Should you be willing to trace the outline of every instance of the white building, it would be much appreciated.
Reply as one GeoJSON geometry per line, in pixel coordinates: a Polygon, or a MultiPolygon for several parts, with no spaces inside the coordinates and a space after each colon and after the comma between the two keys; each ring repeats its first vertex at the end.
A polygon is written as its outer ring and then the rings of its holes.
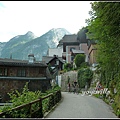
{"type": "Polygon", "coordinates": [[[49,48],[48,51],[48,56],[52,56],[57,55],[58,57],[62,57],[63,49],[64,48],[49,48]]]}

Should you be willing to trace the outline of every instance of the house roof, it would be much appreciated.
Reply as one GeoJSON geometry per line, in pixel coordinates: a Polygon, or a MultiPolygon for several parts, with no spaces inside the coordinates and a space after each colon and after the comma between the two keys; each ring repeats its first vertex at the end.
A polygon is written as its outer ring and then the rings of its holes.
{"type": "Polygon", "coordinates": [[[60,40],[59,43],[57,46],[58,47],[62,47],[63,45],[63,44],[60,40]]]}
{"type": "Polygon", "coordinates": [[[53,60],[55,57],[61,61],[63,63],[64,63],[62,57],[52,56],[44,56],[41,58],[43,59],[41,60],[46,62],[46,64],[53,60]]]}
{"type": "Polygon", "coordinates": [[[63,36],[62,40],[61,39],[59,43],[61,44],[61,41],[62,43],[65,42],[78,42],[77,39],[77,35],[75,34],[71,34],[73,35],[64,35],[64,38],[63,36]]]}
{"type": "Polygon", "coordinates": [[[47,64],[42,61],[34,61],[33,63],[29,63],[29,61],[27,60],[22,60],[12,59],[4,58],[0,58],[0,65],[4,65],[13,66],[36,66],[47,67],[47,64]]]}
{"type": "Polygon", "coordinates": [[[86,53],[84,51],[80,50],[78,50],[72,49],[72,53],[86,53]]]}

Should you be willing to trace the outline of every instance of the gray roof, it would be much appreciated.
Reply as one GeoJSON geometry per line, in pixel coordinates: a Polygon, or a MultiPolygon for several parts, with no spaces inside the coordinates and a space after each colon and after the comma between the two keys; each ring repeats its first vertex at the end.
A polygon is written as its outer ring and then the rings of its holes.
{"type": "Polygon", "coordinates": [[[72,49],[72,52],[75,53],[86,53],[84,51],[80,50],[78,50],[72,49]]]}
{"type": "Polygon", "coordinates": [[[42,59],[42,61],[46,61],[44,62],[49,63],[49,60],[50,62],[53,58],[53,56],[43,56],[42,59]]]}
{"type": "Polygon", "coordinates": [[[61,42],[59,43],[64,42],[78,42],[77,37],[77,35],[75,34],[71,34],[73,35],[64,35],[63,39],[59,41],[61,42]]]}
{"type": "MultiPolygon", "coordinates": [[[[42,61],[46,61],[44,62],[49,63],[53,58],[54,60],[54,56],[43,56],[42,59],[42,61]]],[[[63,63],[64,63],[62,57],[56,57],[63,63]]]]}
{"type": "Polygon", "coordinates": [[[43,67],[47,66],[45,62],[41,61],[34,61],[33,63],[29,63],[29,61],[27,60],[22,60],[12,59],[4,58],[0,58],[0,65],[4,65],[13,66],[42,66],[40,67],[44,66],[43,67]]]}

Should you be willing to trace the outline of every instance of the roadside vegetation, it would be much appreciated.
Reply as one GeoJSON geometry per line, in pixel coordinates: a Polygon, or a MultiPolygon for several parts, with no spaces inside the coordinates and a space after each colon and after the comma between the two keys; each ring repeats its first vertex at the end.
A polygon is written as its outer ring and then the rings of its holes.
{"type": "MultiPolygon", "coordinates": [[[[57,85],[55,85],[52,89],[48,90],[44,93],[43,93],[40,91],[39,90],[34,92],[33,91],[29,91],[28,87],[28,83],[27,82],[22,91],[23,92],[19,92],[18,90],[13,91],[10,93],[8,93],[10,97],[10,100],[8,102],[12,103],[12,105],[5,105],[0,108],[0,112],[4,112],[16,107],[21,105],[26,104],[38,99],[47,95],[51,93],[53,93],[53,94],[57,91],[62,89],[57,85]]],[[[11,113],[13,117],[14,116],[16,119],[19,115],[20,118],[26,118],[27,113],[26,113],[28,108],[30,107],[26,108],[25,108],[21,111],[16,111],[11,113]]],[[[43,112],[46,111],[47,106],[46,108],[46,106],[49,101],[48,100],[50,99],[45,99],[43,102],[43,112]]],[[[32,108],[33,110],[37,108],[39,105],[40,104],[36,104],[32,106],[32,108]]]]}
{"type": "Polygon", "coordinates": [[[86,22],[88,25],[87,27],[88,31],[87,36],[92,40],[97,40],[97,56],[96,54],[97,61],[99,65],[100,79],[101,84],[106,88],[110,89],[110,93],[107,97],[106,95],[104,99],[108,104],[112,100],[111,106],[113,107],[115,113],[119,118],[120,116],[120,73],[120,48],[120,24],[119,20],[120,12],[120,3],[118,2],[94,2],[92,3],[91,4],[91,11],[89,11],[90,17],[91,15],[90,19],[87,19],[86,22]]]}

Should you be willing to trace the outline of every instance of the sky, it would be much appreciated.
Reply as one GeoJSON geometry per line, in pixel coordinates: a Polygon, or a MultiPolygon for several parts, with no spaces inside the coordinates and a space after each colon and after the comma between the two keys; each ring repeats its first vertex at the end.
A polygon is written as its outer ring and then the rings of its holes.
{"type": "Polygon", "coordinates": [[[77,33],[82,27],[87,25],[84,20],[90,18],[89,11],[91,10],[91,6],[90,2],[94,2],[92,1],[0,1],[0,42],[7,42],[12,38],[18,35],[23,35],[27,33],[29,31],[33,32],[38,37],[44,34],[50,30],[54,28],[64,28],[72,34],[77,34],[77,33]]]}

